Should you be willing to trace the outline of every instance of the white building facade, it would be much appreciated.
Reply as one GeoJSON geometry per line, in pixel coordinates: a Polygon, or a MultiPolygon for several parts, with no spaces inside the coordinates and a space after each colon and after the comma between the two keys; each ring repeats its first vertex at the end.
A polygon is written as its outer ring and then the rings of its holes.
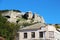
{"type": "Polygon", "coordinates": [[[53,25],[41,25],[41,23],[38,27],[37,25],[39,24],[37,24],[23,28],[18,31],[18,35],[19,33],[17,40],[60,40],[59,36],[60,38],[60,31],[59,33],[53,25]],[[34,28],[34,26],[35,26],[35,27],[34,28]]]}

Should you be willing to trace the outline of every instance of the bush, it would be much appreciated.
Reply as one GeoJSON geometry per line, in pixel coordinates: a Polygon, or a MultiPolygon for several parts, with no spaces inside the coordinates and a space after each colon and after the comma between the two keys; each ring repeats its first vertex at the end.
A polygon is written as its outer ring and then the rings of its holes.
{"type": "Polygon", "coordinates": [[[14,40],[15,37],[18,29],[19,29],[20,26],[18,24],[7,22],[7,19],[1,16],[1,13],[0,16],[0,35],[3,35],[1,36],[6,38],[6,40],[14,40]]]}

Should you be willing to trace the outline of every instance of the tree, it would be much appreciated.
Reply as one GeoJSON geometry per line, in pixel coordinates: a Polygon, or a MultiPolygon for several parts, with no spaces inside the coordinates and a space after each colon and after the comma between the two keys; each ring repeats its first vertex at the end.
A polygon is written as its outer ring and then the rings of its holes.
{"type": "Polygon", "coordinates": [[[6,18],[2,16],[1,15],[0,13],[0,36],[1,34],[3,38],[4,36],[6,40],[14,40],[15,37],[18,29],[19,29],[20,25],[13,23],[8,22],[6,18]]]}
{"type": "Polygon", "coordinates": [[[60,26],[57,24],[55,24],[56,29],[57,28],[60,28],[60,26]]]}

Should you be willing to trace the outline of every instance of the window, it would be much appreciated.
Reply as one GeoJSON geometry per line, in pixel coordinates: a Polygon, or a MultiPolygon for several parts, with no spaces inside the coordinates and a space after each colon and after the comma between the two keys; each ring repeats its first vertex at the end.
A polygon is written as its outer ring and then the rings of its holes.
{"type": "Polygon", "coordinates": [[[27,38],[27,33],[24,33],[24,38],[27,38]]]}
{"type": "Polygon", "coordinates": [[[53,38],[54,36],[54,32],[53,31],[49,31],[49,38],[53,38]]]}
{"type": "Polygon", "coordinates": [[[32,32],[31,34],[32,38],[35,38],[35,32],[32,32]]]}
{"type": "Polygon", "coordinates": [[[43,38],[43,32],[39,32],[39,37],[42,38],[43,38]]]}

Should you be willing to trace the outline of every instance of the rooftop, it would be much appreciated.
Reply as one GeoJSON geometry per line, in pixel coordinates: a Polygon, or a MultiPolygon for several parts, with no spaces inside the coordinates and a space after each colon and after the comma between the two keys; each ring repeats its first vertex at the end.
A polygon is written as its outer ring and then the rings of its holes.
{"type": "Polygon", "coordinates": [[[46,24],[42,23],[36,23],[36,24],[25,27],[20,29],[21,30],[29,30],[36,29],[40,29],[41,26],[44,26],[45,28],[46,24]]]}

